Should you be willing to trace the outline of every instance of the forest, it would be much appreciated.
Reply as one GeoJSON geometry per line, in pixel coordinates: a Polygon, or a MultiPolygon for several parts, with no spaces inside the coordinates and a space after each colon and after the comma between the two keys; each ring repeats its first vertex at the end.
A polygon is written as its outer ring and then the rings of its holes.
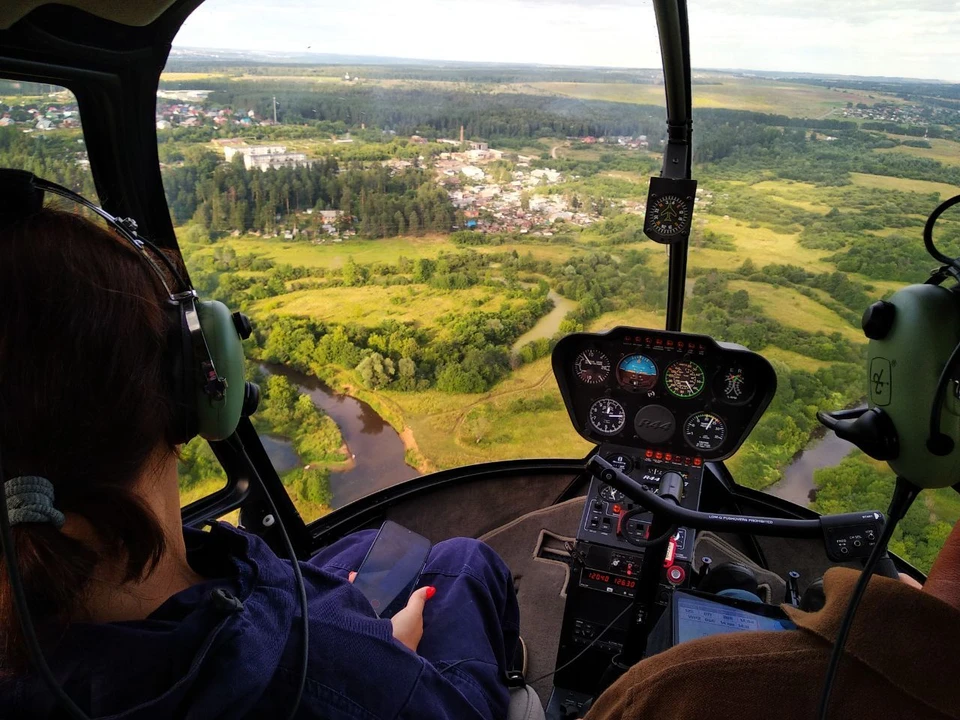
{"type": "Polygon", "coordinates": [[[337,221],[339,231],[355,230],[365,237],[384,237],[406,234],[418,235],[427,232],[449,232],[454,222],[454,211],[448,196],[425,170],[411,169],[395,174],[385,167],[342,169],[335,157],[320,158],[309,166],[272,169],[268,172],[246,169],[239,154],[231,163],[225,163],[213,152],[201,152],[191,162],[163,170],[163,181],[174,222],[179,225],[191,222],[216,237],[231,232],[272,232],[278,227],[278,221],[304,211],[337,210],[344,216],[337,221]]]}

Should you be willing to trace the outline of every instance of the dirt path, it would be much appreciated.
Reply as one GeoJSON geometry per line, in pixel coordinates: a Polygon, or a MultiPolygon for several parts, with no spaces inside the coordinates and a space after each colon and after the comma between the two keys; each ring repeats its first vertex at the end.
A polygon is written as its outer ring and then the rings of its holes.
{"type": "MultiPolygon", "coordinates": [[[[454,439],[457,440],[458,433],[470,410],[483,403],[542,387],[546,383],[548,379],[553,377],[553,372],[551,370],[546,373],[534,384],[497,393],[489,393],[460,409],[453,429],[454,439]]],[[[438,416],[446,413],[437,413],[438,416]]]]}

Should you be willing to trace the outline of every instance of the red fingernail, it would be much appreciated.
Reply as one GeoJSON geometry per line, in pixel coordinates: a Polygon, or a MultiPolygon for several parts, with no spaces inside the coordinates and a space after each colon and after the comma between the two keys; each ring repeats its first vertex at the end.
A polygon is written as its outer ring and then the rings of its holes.
{"type": "Polygon", "coordinates": [[[426,599],[430,599],[434,596],[436,592],[436,588],[432,586],[428,586],[426,590],[426,599]]]}

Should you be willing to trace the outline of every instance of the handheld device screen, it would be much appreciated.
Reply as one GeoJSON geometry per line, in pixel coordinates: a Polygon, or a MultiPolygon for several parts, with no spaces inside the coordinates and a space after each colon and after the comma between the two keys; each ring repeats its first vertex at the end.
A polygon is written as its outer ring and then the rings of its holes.
{"type": "Polygon", "coordinates": [[[362,564],[354,581],[354,586],[360,589],[370,602],[378,617],[388,618],[404,607],[417,582],[431,547],[430,541],[398,524],[388,520],[383,525],[362,564]]]}
{"type": "Polygon", "coordinates": [[[787,619],[770,617],[728,605],[677,592],[676,601],[676,639],[678,643],[710,635],[753,630],[762,631],[777,631],[794,629],[795,625],[787,619]]]}

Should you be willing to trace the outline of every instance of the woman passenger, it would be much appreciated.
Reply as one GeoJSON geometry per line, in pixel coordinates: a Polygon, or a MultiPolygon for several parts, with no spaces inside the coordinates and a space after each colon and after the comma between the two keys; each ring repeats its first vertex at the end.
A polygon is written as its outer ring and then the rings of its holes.
{"type": "MultiPolygon", "coordinates": [[[[278,559],[260,538],[221,524],[206,532],[186,530],[181,525],[167,338],[176,330],[162,308],[166,296],[155,274],[123,240],[75,215],[45,209],[0,232],[0,455],[19,564],[31,610],[52,672],[70,696],[90,717],[154,718],[286,717],[298,687],[301,640],[297,587],[288,561],[278,559]]],[[[298,718],[503,718],[509,695],[503,676],[518,643],[518,609],[509,570],[487,545],[461,538],[440,543],[431,552],[421,582],[405,609],[390,620],[377,618],[367,600],[349,581],[374,537],[371,531],[348,536],[301,565],[309,600],[309,662],[298,718]]],[[[12,601],[6,569],[0,566],[0,716],[22,718],[55,714],[55,699],[31,668],[12,601]]]]}

